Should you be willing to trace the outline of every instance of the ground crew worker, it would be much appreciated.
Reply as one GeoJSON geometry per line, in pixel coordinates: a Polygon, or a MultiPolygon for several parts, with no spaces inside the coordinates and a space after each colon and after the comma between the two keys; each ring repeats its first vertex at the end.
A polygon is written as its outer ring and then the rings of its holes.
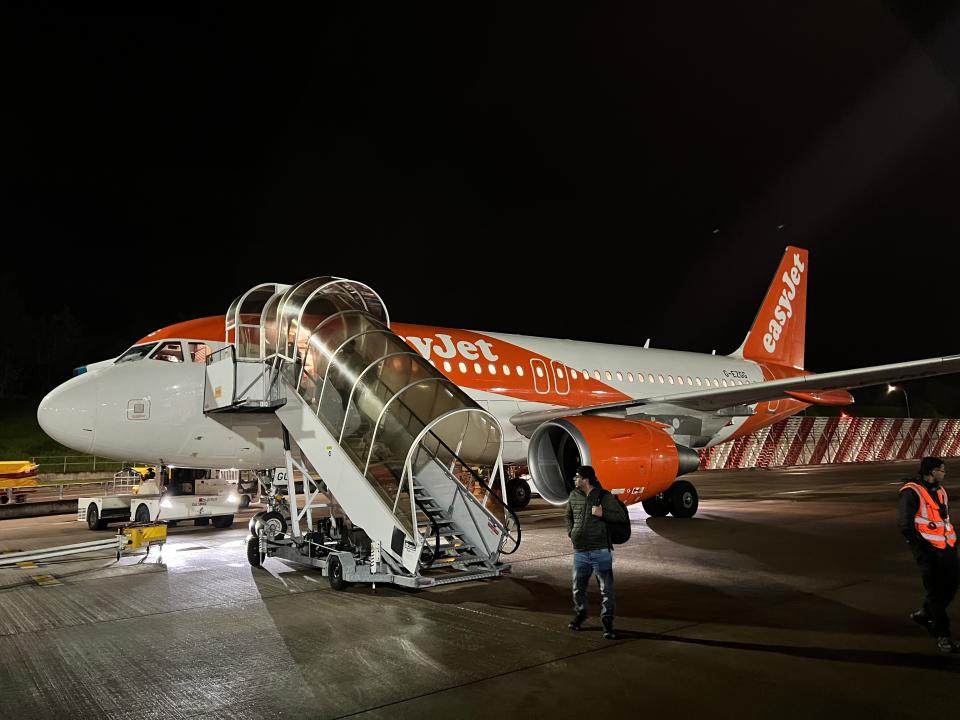
{"type": "Polygon", "coordinates": [[[601,618],[605,639],[615,639],[614,624],[615,601],[612,562],[612,552],[605,519],[614,522],[622,522],[628,519],[624,510],[610,493],[603,490],[592,467],[584,465],[578,468],[574,477],[574,488],[568,499],[566,514],[567,531],[574,547],[573,572],[573,603],[576,617],[567,625],[571,630],[579,630],[587,616],[587,587],[592,574],[596,572],[602,596],[601,618]]]}
{"type": "Polygon", "coordinates": [[[920,570],[926,596],[922,609],[911,613],[911,619],[928,630],[937,641],[938,650],[945,653],[960,653],[960,646],[952,638],[946,609],[955,595],[960,584],[960,564],[956,544],[956,531],[949,519],[947,492],[941,485],[946,473],[943,461],[937,457],[925,457],[921,460],[917,481],[906,481],[899,491],[898,524],[910,547],[920,570]]]}

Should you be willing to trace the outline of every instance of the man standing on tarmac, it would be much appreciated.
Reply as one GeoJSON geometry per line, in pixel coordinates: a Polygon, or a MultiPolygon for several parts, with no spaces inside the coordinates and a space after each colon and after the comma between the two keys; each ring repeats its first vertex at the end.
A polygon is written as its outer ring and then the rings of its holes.
{"type": "Polygon", "coordinates": [[[605,521],[618,522],[627,521],[626,513],[613,496],[601,487],[592,467],[584,465],[578,468],[574,477],[574,489],[569,496],[566,512],[567,531],[574,548],[573,571],[573,602],[576,615],[568,625],[571,630],[579,630],[587,616],[586,591],[592,574],[596,571],[602,596],[601,618],[606,639],[615,639],[614,623],[615,601],[612,562],[612,548],[605,521]]]}
{"type": "Polygon", "coordinates": [[[911,619],[928,630],[937,641],[938,650],[945,653],[960,653],[960,645],[952,639],[946,609],[956,593],[960,582],[960,562],[956,545],[956,532],[949,519],[947,492],[941,485],[946,473],[943,461],[937,457],[924,457],[921,462],[917,481],[906,481],[899,491],[898,524],[910,547],[921,572],[926,598],[922,609],[911,613],[911,619]]]}

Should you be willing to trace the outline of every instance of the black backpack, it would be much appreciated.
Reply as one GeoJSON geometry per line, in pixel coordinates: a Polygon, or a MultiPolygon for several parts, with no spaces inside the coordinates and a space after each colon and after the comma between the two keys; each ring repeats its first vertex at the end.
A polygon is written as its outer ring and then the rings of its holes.
{"type": "Polygon", "coordinates": [[[601,501],[604,494],[611,495],[618,505],[622,508],[627,519],[623,521],[614,522],[605,520],[610,544],[622,544],[628,541],[631,536],[631,526],[627,509],[623,502],[615,495],[604,490],[601,495],[601,501]]]}

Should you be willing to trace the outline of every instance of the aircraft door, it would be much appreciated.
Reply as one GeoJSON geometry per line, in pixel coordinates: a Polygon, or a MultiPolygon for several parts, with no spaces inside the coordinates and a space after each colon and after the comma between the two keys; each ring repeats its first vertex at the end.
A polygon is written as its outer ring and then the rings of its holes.
{"type": "Polygon", "coordinates": [[[550,391],[550,376],[549,371],[545,362],[538,358],[532,358],[530,362],[531,369],[534,382],[534,389],[539,394],[548,394],[550,391]]]}

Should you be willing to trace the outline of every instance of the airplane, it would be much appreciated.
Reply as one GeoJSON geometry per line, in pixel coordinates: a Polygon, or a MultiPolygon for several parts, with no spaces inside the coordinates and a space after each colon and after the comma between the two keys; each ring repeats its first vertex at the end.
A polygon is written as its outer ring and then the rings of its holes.
{"type": "MultiPolygon", "coordinates": [[[[739,348],[726,356],[390,322],[390,329],[479,405],[497,418],[503,430],[503,464],[515,468],[505,488],[511,507],[526,506],[532,492],[524,477],[530,477],[541,497],[558,506],[567,501],[577,465],[593,465],[602,484],[628,505],[639,502],[650,516],[692,517],[700,504],[695,485],[680,477],[699,468],[700,450],[747,435],[815,405],[843,406],[853,403],[850,389],[960,371],[960,355],[816,374],[804,368],[804,354],[809,258],[805,248],[787,247],[754,322],[739,348]]],[[[109,457],[133,457],[184,467],[268,469],[284,465],[283,432],[277,417],[269,413],[204,414],[205,359],[230,344],[224,316],[213,316],[168,326],[145,336],[118,357],[78,368],[77,375],[50,392],[37,407],[40,426],[55,440],[78,451],[109,457]]]]}

